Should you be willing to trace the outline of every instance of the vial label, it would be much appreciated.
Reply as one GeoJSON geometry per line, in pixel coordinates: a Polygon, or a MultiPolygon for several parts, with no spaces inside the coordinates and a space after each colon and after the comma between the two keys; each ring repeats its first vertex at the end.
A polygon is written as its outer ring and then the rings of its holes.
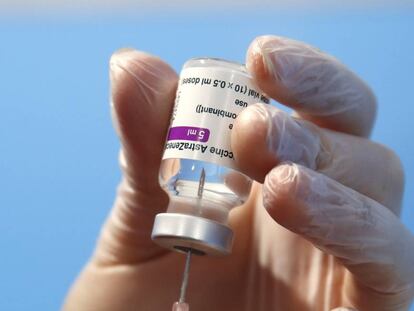
{"type": "Polygon", "coordinates": [[[230,145],[231,130],[237,115],[245,108],[258,102],[269,103],[269,99],[256,87],[251,79],[244,73],[221,68],[194,67],[184,69],[180,75],[174,108],[167,137],[163,159],[174,158],[201,160],[235,169],[234,155],[230,145]]]}

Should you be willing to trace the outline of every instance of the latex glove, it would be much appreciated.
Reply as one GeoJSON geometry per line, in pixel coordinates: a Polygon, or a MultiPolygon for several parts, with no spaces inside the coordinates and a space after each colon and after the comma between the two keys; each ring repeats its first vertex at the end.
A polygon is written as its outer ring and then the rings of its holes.
{"type": "MultiPolygon", "coordinates": [[[[296,109],[300,118],[295,119],[273,107],[255,105],[246,109],[238,118],[233,129],[232,145],[241,170],[265,185],[256,183],[246,204],[233,210],[229,218],[236,237],[232,255],[220,259],[193,257],[188,298],[192,310],[329,310],[341,307],[352,307],[359,310],[406,310],[414,293],[414,238],[398,219],[403,186],[403,176],[399,161],[391,151],[357,135],[366,136],[372,127],[375,113],[375,100],[368,87],[336,60],[302,43],[276,37],[260,37],[253,42],[247,57],[248,66],[258,84],[265,92],[281,102],[296,109]]],[[[122,51],[111,58],[111,70],[114,113],[123,149],[121,160],[124,175],[113,210],[104,227],[95,253],[68,295],[64,310],[169,310],[178,296],[184,257],[157,247],[149,238],[155,213],[165,210],[168,198],[158,185],[158,169],[176,86],[176,75],[164,62],[150,55],[134,51],[122,51]]]]}

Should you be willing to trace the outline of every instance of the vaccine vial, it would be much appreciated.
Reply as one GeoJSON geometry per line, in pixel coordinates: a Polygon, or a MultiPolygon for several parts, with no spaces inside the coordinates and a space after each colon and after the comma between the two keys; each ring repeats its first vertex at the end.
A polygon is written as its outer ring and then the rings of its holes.
{"type": "Polygon", "coordinates": [[[257,88],[244,65],[215,58],[194,58],[185,63],[180,74],[175,102],[166,141],[160,172],[160,184],[169,193],[170,203],[166,213],[156,215],[151,238],[160,245],[170,249],[187,252],[190,248],[193,254],[224,255],[231,253],[233,235],[232,231],[228,226],[228,216],[231,209],[241,204],[250,192],[251,181],[248,177],[237,171],[234,155],[231,149],[230,140],[233,124],[238,114],[249,105],[260,102],[269,104],[269,99],[257,88]]]}

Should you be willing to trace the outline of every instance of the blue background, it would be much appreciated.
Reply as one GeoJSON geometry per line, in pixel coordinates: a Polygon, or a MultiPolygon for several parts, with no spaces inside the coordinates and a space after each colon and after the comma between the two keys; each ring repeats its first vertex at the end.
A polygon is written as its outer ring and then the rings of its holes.
{"type": "Polygon", "coordinates": [[[68,288],[92,252],[100,227],[111,207],[120,175],[117,162],[119,144],[112,129],[109,112],[108,63],[111,53],[118,48],[128,46],[144,50],[161,56],[178,70],[186,59],[196,56],[214,56],[243,62],[246,49],[252,39],[259,34],[278,34],[305,41],[333,54],[355,71],[372,86],[379,100],[380,108],[373,139],[389,146],[399,154],[406,169],[406,192],[404,202],[403,222],[414,232],[414,165],[413,120],[414,20],[414,11],[384,11],[314,12],[298,14],[276,11],[251,13],[247,12],[229,13],[154,15],[130,17],[40,18],[3,18],[0,22],[0,284],[0,310],[58,310],[68,288]]]}

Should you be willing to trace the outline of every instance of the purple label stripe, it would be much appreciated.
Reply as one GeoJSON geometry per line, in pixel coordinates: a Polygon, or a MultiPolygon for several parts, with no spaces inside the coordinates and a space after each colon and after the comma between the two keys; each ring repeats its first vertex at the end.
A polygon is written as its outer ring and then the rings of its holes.
{"type": "Polygon", "coordinates": [[[176,127],[172,127],[169,131],[167,140],[169,141],[174,140],[185,140],[192,141],[207,142],[209,138],[210,134],[210,133],[209,129],[205,128],[194,127],[184,126],[180,126],[176,127]]]}

